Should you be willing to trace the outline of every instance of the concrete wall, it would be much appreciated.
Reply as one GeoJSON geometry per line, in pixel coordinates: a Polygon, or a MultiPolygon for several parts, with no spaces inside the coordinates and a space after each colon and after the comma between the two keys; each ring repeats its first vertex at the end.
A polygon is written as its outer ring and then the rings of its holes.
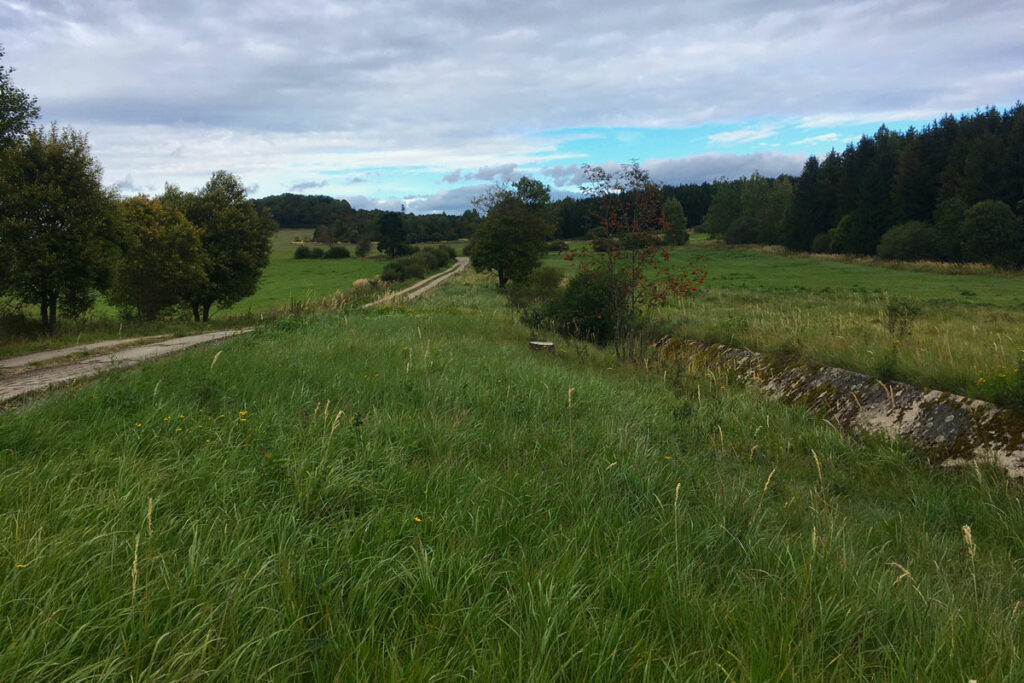
{"type": "Polygon", "coordinates": [[[992,404],[945,392],[927,391],[899,382],[884,382],[863,374],[833,367],[819,367],[776,361],[766,355],[747,350],[686,340],[671,339],[660,345],[659,350],[664,361],[684,366],[691,371],[725,371],[760,389],[767,395],[790,404],[802,405],[821,413],[843,430],[860,430],[903,438],[926,454],[931,461],[944,466],[957,466],[976,460],[995,463],[1012,477],[1024,477],[1024,418],[992,404]]]}

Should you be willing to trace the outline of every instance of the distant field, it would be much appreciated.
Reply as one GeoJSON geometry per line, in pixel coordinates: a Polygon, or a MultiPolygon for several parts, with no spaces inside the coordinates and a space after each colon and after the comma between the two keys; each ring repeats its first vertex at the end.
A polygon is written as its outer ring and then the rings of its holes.
{"type": "Polygon", "coordinates": [[[488,277],[466,274],[407,306],[301,315],[264,326],[249,336],[93,381],[0,416],[0,669],[9,680],[263,680],[773,680],[968,681],[1022,680],[1024,517],[1019,485],[990,470],[934,471],[910,450],[877,438],[850,440],[822,420],[722,381],[618,364],[610,352],[568,345],[559,356],[529,352],[530,332],[516,322],[488,277]]]}
{"type": "MultiPolygon", "coordinates": [[[[921,307],[908,336],[900,342],[894,376],[916,383],[982,397],[990,397],[991,378],[1014,368],[1024,346],[1024,276],[1017,274],[954,274],[848,263],[832,259],[721,247],[703,240],[671,251],[671,262],[682,268],[697,258],[709,275],[700,293],[663,312],[670,326],[682,337],[714,341],[765,351],[779,349],[800,354],[805,359],[874,374],[893,343],[885,327],[884,310],[888,301],[903,297],[921,307]]],[[[572,265],[553,254],[546,261],[571,271],[572,265]]]]}

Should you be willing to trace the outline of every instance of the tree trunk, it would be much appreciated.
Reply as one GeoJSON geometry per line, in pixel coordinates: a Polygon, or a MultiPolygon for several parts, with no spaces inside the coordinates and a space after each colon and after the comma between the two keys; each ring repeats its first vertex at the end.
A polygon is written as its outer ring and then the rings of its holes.
{"type": "Polygon", "coordinates": [[[44,329],[48,328],[49,321],[48,308],[48,301],[43,301],[45,302],[40,303],[40,310],[41,322],[44,328],[44,329]]]}
{"type": "Polygon", "coordinates": [[[57,307],[57,298],[55,295],[50,297],[50,300],[48,304],[48,314],[47,329],[49,336],[54,336],[56,329],[57,307]]]}
{"type": "Polygon", "coordinates": [[[209,322],[209,315],[210,309],[212,305],[212,302],[205,302],[203,305],[203,316],[202,320],[204,323],[209,322]]]}
{"type": "Polygon", "coordinates": [[[507,282],[507,278],[505,276],[503,268],[498,267],[497,272],[499,283],[499,288],[503,288],[507,282]]]}
{"type": "Polygon", "coordinates": [[[194,322],[200,322],[199,304],[193,301],[190,305],[194,318],[194,322]]]}

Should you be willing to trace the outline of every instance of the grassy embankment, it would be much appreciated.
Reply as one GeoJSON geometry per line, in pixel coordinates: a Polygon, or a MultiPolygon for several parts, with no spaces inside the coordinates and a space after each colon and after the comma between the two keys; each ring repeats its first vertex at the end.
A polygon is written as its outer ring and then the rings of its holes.
{"type": "MultiPolygon", "coordinates": [[[[909,333],[899,344],[894,377],[920,385],[991,399],[990,382],[1002,372],[1012,372],[1024,348],[1024,276],[981,269],[980,273],[958,273],[922,266],[917,270],[843,261],[825,257],[771,253],[750,249],[725,247],[702,241],[671,251],[671,262],[682,267],[703,254],[708,277],[699,294],[664,312],[671,328],[683,337],[797,355],[813,363],[829,364],[875,375],[894,342],[886,326],[885,305],[896,298],[906,299],[921,307],[909,333]]],[[[545,262],[570,270],[572,266],[553,253],[545,262]]]]}
{"type": "Polygon", "coordinates": [[[932,471],[906,450],[879,440],[852,442],[821,420],[761,399],[732,384],[618,366],[604,351],[555,357],[526,351],[527,332],[515,323],[484,278],[465,276],[406,308],[313,314],[279,322],[217,348],[191,352],[67,391],[0,418],[0,671],[17,680],[214,677],[250,680],[308,675],[319,679],[734,680],[1012,680],[1022,675],[1024,520],[1019,487],[988,471],[932,471]]]}

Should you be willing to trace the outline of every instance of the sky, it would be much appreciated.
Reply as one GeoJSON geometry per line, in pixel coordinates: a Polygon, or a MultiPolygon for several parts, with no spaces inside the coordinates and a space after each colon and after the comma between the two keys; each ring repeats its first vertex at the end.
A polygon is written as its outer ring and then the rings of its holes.
{"type": "Polygon", "coordinates": [[[1008,108],[1024,97],[1024,2],[1014,1],[778,0],[770,3],[752,0],[609,2],[605,0],[492,1],[474,0],[305,0],[299,3],[263,0],[0,0],[0,42],[15,85],[38,98],[43,119],[85,131],[107,182],[126,194],[158,194],[168,182],[189,190],[199,187],[219,168],[238,174],[254,198],[289,191],[346,198],[357,208],[406,208],[414,212],[460,212],[493,183],[529,175],[551,186],[556,198],[578,190],[582,164],[611,166],[637,159],[658,182],[676,184],[750,175],[798,174],[807,156],[838,149],[885,124],[892,129],[920,128],[946,113],[957,115],[990,106],[1008,108]]]}

